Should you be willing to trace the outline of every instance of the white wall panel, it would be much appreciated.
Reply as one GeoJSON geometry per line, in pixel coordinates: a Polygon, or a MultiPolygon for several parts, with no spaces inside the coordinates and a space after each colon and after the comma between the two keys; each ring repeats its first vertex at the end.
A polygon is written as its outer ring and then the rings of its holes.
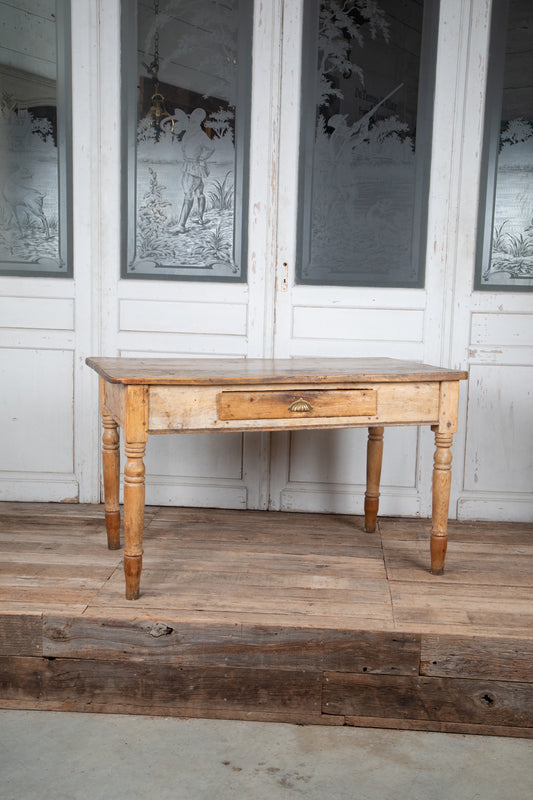
{"type": "Polygon", "coordinates": [[[44,298],[4,296],[0,300],[0,323],[2,327],[31,329],[68,330],[74,330],[74,301],[70,298],[44,298]]]}
{"type": "Polygon", "coordinates": [[[302,307],[296,306],[293,311],[293,337],[298,338],[316,338],[318,333],[322,339],[385,341],[421,342],[423,334],[423,310],[410,310],[347,308],[302,307]]]}
{"type": "Polygon", "coordinates": [[[520,314],[492,313],[472,313],[471,340],[471,345],[495,345],[501,347],[516,346],[533,347],[533,316],[529,313],[520,314]]]}
{"type": "Polygon", "coordinates": [[[45,330],[41,329],[37,330],[20,328],[8,329],[0,327],[1,346],[6,348],[19,349],[30,349],[73,350],[75,345],[75,339],[74,332],[68,332],[52,330],[45,330]]]}
{"type": "Polygon", "coordinates": [[[0,413],[3,443],[0,449],[0,469],[5,472],[42,472],[44,480],[52,473],[73,473],[73,353],[69,351],[5,349],[0,350],[0,413]]]}
{"type": "Polygon", "coordinates": [[[194,507],[244,509],[248,507],[249,487],[242,485],[236,486],[234,482],[227,480],[214,481],[211,479],[199,478],[195,480],[190,478],[178,484],[173,477],[166,480],[156,479],[149,475],[146,480],[146,505],[194,507]]]}
{"type": "MultiPolygon", "coordinates": [[[[248,491],[243,478],[243,435],[239,433],[223,433],[219,435],[207,434],[193,434],[150,436],[147,443],[145,460],[146,470],[146,502],[150,505],[171,505],[211,507],[246,508],[248,491]]],[[[124,464],[124,456],[122,451],[120,463],[124,464]]]]}
{"type": "Polygon", "coordinates": [[[213,334],[246,335],[247,306],[242,304],[218,303],[150,301],[146,302],[138,300],[121,300],[120,305],[120,329],[124,331],[184,333],[193,334],[213,334]]]}
{"type": "Polygon", "coordinates": [[[144,332],[141,339],[138,332],[121,332],[118,336],[119,352],[125,355],[143,357],[211,357],[216,356],[225,357],[238,357],[247,355],[247,338],[243,336],[223,336],[217,334],[161,333],[144,332]],[[141,342],[143,350],[138,349],[141,342]]]}
{"type": "Polygon", "coordinates": [[[191,434],[151,436],[148,441],[145,461],[148,475],[174,476],[178,479],[189,477],[219,478],[238,480],[242,480],[242,433],[221,433],[216,435],[212,434],[191,434]]]}
{"type": "Polygon", "coordinates": [[[464,489],[478,492],[493,492],[497,495],[508,493],[525,493],[533,491],[533,367],[499,366],[486,366],[476,365],[471,367],[470,373],[467,427],[468,431],[464,489]]]}
{"type": "MultiPolygon", "coordinates": [[[[364,485],[366,481],[366,452],[368,433],[366,429],[359,429],[320,431],[303,431],[291,435],[291,457],[289,478],[291,482],[304,482],[328,484],[347,484],[364,485]]],[[[384,492],[386,486],[397,486],[416,487],[416,474],[417,428],[386,428],[384,435],[384,453],[381,485],[384,492]]]]}

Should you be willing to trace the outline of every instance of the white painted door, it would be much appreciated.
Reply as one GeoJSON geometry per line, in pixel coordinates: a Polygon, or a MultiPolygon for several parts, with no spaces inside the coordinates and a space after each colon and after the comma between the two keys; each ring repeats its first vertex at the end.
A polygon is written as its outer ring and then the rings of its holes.
{"type": "MultiPolygon", "coordinates": [[[[451,362],[459,363],[471,373],[467,390],[462,393],[461,416],[463,435],[458,437],[454,459],[465,468],[456,470],[454,498],[459,519],[533,521],[533,296],[523,289],[533,274],[531,218],[533,214],[533,194],[519,187],[519,209],[508,190],[512,211],[525,218],[523,234],[516,235],[525,257],[517,258],[508,273],[497,272],[491,283],[480,290],[473,280],[476,264],[476,240],[479,234],[478,206],[484,201],[480,191],[487,165],[483,163],[484,101],[487,94],[489,111],[495,103],[496,151],[505,140],[500,138],[500,120],[526,119],[524,142],[518,144],[518,152],[529,154],[529,166],[523,171],[531,183],[533,140],[533,96],[530,89],[533,76],[533,10],[528,0],[511,0],[505,17],[505,4],[496,5],[491,42],[491,7],[478,0],[472,0],[454,19],[448,35],[467,40],[454,51],[450,45],[444,69],[451,75],[459,71],[467,76],[454,102],[448,104],[447,127],[442,130],[442,143],[450,138],[446,251],[442,254],[448,264],[443,306],[443,356],[451,362]],[[493,71],[489,56],[500,50],[509,54],[493,71]]],[[[518,159],[513,176],[524,164],[518,159]]],[[[501,223],[495,218],[495,228],[501,223]]]]}
{"type": "MultiPolygon", "coordinates": [[[[65,8],[56,8],[55,0],[24,0],[0,3],[0,84],[2,88],[2,106],[0,114],[0,342],[0,416],[2,427],[2,446],[0,450],[0,499],[74,502],[91,496],[91,492],[80,488],[98,479],[89,450],[97,443],[92,433],[95,419],[88,393],[89,385],[81,358],[97,337],[91,327],[92,284],[86,234],[89,183],[82,178],[88,162],[82,146],[78,152],[73,201],[79,210],[74,256],[64,248],[57,228],[68,222],[59,212],[66,201],[64,167],[66,162],[61,155],[58,172],[57,140],[66,136],[61,121],[66,98],[65,73],[57,75],[57,63],[62,60],[61,47],[67,45],[61,33],[66,25],[65,8]],[[77,261],[76,278],[62,276],[71,274],[73,260],[77,261]],[[50,109],[58,108],[58,118],[50,109]]],[[[73,71],[79,76],[87,67],[87,37],[81,37],[81,24],[79,40],[73,56],[73,71]]],[[[74,107],[87,119],[86,104],[89,96],[85,87],[74,99],[74,107]]]]}
{"type": "MultiPolygon", "coordinates": [[[[392,356],[471,370],[470,388],[461,394],[461,428],[455,439],[451,516],[531,520],[531,314],[530,294],[474,292],[473,282],[490,11],[482,0],[440,0],[425,282],[420,288],[384,288],[298,284],[295,280],[298,242],[300,88],[304,0],[276,0],[254,4],[248,224],[248,279],[242,284],[120,279],[121,183],[120,124],[120,0],[78,0],[72,6],[74,277],[70,279],[0,277],[3,439],[0,469],[2,499],[99,501],[100,497],[100,437],[95,376],[83,365],[89,355],[288,357],[299,355],[392,356]]],[[[147,455],[147,498],[150,503],[324,511],[357,513],[362,509],[365,435],[364,431],[321,433],[151,437],[147,455]]],[[[387,429],[380,509],[389,514],[429,514],[433,443],[430,431],[387,429]]]]}
{"type": "MultiPolygon", "coordinates": [[[[308,356],[383,356],[441,363],[438,347],[441,332],[438,327],[430,332],[428,313],[433,298],[442,290],[434,275],[436,264],[429,254],[425,288],[372,287],[370,279],[363,286],[324,285],[304,285],[295,281],[295,264],[301,256],[296,233],[299,205],[304,201],[297,191],[301,109],[300,79],[301,62],[293,55],[302,52],[301,35],[309,29],[303,19],[304,3],[286,3],[284,18],[284,56],[291,64],[282,70],[286,79],[282,86],[281,113],[284,134],[280,136],[276,300],[276,328],[272,351],[279,357],[308,356]]],[[[270,492],[270,507],[286,510],[350,513],[362,513],[363,507],[367,430],[301,432],[293,434],[275,434],[272,438],[272,462],[270,492]]],[[[426,430],[391,428],[385,432],[385,450],[380,509],[385,514],[426,515],[430,508],[430,478],[433,436],[426,430]]],[[[377,225],[387,224],[387,201],[376,200],[367,215],[367,225],[372,211],[379,213],[377,225]]],[[[341,185],[346,176],[338,172],[339,194],[358,203],[357,193],[341,185]]],[[[365,245],[374,247],[380,231],[374,229],[365,245]]],[[[392,208],[388,216],[391,226],[400,212],[392,208]]],[[[381,101],[387,91],[383,89],[381,95],[368,101],[371,106],[381,101]]],[[[371,146],[372,138],[357,143],[354,147],[371,146]]],[[[358,136],[357,121],[348,118],[358,136]]],[[[372,48],[373,43],[369,38],[364,47],[372,48]]],[[[408,4],[403,4],[403,13],[408,13],[408,4]]],[[[399,28],[389,35],[400,36],[399,28]]],[[[327,224],[336,224],[330,215],[327,224]]],[[[329,204],[336,202],[331,194],[329,204]]]]}
{"type": "MultiPolygon", "coordinates": [[[[470,370],[470,382],[462,385],[460,429],[455,438],[451,517],[532,521],[533,418],[531,414],[533,305],[531,293],[475,290],[477,228],[484,223],[478,214],[484,165],[482,159],[486,93],[492,89],[488,76],[491,5],[474,0],[460,4],[441,0],[439,14],[433,120],[431,174],[428,211],[425,285],[419,289],[310,286],[295,283],[295,264],[301,256],[296,234],[298,211],[298,148],[301,99],[298,55],[301,51],[303,3],[286,2],[283,25],[283,77],[280,103],[282,124],[279,151],[277,239],[274,355],[285,357],[304,355],[392,356],[470,370]]],[[[269,495],[271,508],[361,513],[363,503],[366,435],[365,431],[277,434],[273,435],[269,495]]],[[[430,515],[433,436],[428,429],[386,430],[381,505],[382,514],[430,515]]],[[[510,12],[520,37],[531,27],[530,4],[515,0],[510,12]]],[[[521,61],[524,92],[531,83],[531,59],[521,61]]],[[[513,81],[521,71],[515,60],[513,81]]],[[[524,118],[533,118],[530,108],[524,118]]]]}
{"type": "MultiPolygon", "coordinates": [[[[108,126],[102,118],[99,130],[101,148],[106,154],[106,168],[102,175],[102,190],[99,213],[104,223],[101,228],[100,241],[101,295],[102,304],[100,353],[108,355],[203,358],[207,357],[232,358],[259,357],[263,356],[264,316],[265,312],[264,275],[265,252],[268,245],[268,214],[266,205],[250,200],[248,279],[247,283],[120,279],[120,229],[125,224],[120,205],[121,164],[118,126],[108,126]]],[[[228,434],[223,436],[201,435],[150,437],[146,458],[146,495],[148,503],[241,508],[264,506],[264,486],[261,477],[266,468],[265,436],[259,435],[228,434]]],[[[100,88],[118,109],[122,99],[119,79],[120,1],[100,4],[99,58],[101,74],[116,75],[117,81],[100,88]]],[[[268,169],[261,155],[270,145],[268,126],[262,117],[252,123],[251,161],[256,165],[250,176],[251,198],[264,197],[264,188],[268,183],[268,169]]],[[[254,66],[254,82],[258,93],[270,94],[270,76],[254,66]]],[[[259,60],[263,57],[255,32],[272,23],[256,17],[254,23],[254,44],[259,60]]],[[[183,86],[188,89],[199,89],[188,75],[183,86]]],[[[161,181],[168,186],[173,178],[169,173],[161,181]]],[[[147,4],[147,13],[151,13],[151,4],[147,4]]]]}

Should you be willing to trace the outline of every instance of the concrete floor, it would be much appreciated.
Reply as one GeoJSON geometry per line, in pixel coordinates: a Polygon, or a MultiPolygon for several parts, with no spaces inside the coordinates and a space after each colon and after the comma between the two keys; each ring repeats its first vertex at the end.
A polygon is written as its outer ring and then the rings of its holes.
{"type": "Polygon", "coordinates": [[[0,797],[4,800],[109,800],[156,798],[160,800],[268,800],[303,797],[309,800],[463,800],[530,800],[533,796],[533,740],[414,732],[232,721],[217,721],[173,718],[7,710],[0,711],[0,797]]]}

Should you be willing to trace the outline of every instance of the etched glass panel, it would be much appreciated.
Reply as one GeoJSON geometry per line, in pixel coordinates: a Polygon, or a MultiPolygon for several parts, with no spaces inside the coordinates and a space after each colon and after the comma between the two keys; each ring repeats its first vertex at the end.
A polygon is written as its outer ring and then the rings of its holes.
{"type": "Polygon", "coordinates": [[[521,291],[533,289],[533,8],[529,0],[494,0],[491,34],[490,58],[485,121],[485,142],[482,175],[477,268],[475,289],[496,291],[521,291]]]}
{"type": "Polygon", "coordinates": [[[244,281],[246,277],[244,258],[246,250],[246,190],[244,178],[246,167],[251,61],[250,57],[252,0],[138,0],[135,6],[123,3],[125,76],[138,75],[136,87],[130,79],[127,127],[127,186],[124,200],[127,210],[124,277],[137,278],[244,281]]]}
{"type": "Polygon", "coordinates": [[[365,0],[312,0],[305,4],[301,137],[298,283],[383,286],[423,286],[424,276],[426,212],[429,172],[437,3],[432,0],[380,0],[370,3],[365,0]]]}
{"type": "Polygon", "coordinates": [[[1,24],[0,28],[0,274],[62,277],[72,275],[70,252],[69,108],[70,104],[66,59],[69,27],[68,22],[69,4],[60,0],[12,0],[0,3],[1,24]]]}

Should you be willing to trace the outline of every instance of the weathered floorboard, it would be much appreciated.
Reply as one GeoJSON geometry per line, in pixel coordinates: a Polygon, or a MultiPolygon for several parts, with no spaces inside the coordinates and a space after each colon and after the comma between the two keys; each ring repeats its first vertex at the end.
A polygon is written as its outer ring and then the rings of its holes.
{"type": "Polygon", "coordinates": [[[42,654],[43,628],[42,615],[29,613],[26,609],[23,613],[0,613],[0,655],[37,655],[42,654]]]}
{"type": "Polygon", "coordinates": [[[146,712],[159,709],[177,708],[183,713],[196,708],[230,712],[233,708],[246,712],[264,711],[279,713],[290,712],[320,718],[321,688],[321,672],[252,669],[186,667],[140,660],[125,662],[67,659],[19,657],[12,658],[0,657],[0,699],[23,702],[33,698],[56,703],[56,708],[65,710],[80,709],[93,706],[105,711],[108,703],[129,707],[133,711],[138,706],[146,712]]]}
{"type": "Polygon", "coordinates": [[[504,637],[473,637],[442,635],[422,636],[421,651],[421,674],[427,676],[475,678],[484,678],[490,680],[497,676],[499,680],[526,682],[533,684],[533,640],[516,639],[504,637]]]}
{"type": "Polygon", "coordinates": [[[533,687],[530,683],[442,678],[360,675],[341,673],[325,673],[322,711],[327,714],[417,720],[436,720],[440,722],[477,724],[513,727],[530,727],[533,719],[533,687]]]}
{"type": "Polygon", "coordinates": [[[329,669],[367,673],[384,673],[408,675],[418,674],[420,658],[420,638],[411,634],[364,631],[351,632],[326,629],[300,629],[291,627],[230,624],[212,625],[164,621],[119,621],[104,619],[55,617],[44,617],[43,656],[76,658],[89,657],[101,660],[125,660],[134,657],[174,664],[266,668],[319,671],[329,669]]]}
{"type": "Polygon", "coordinates": [[[121,551],[108,551],[102,506],[0,503],[0,707],[68,710],[281,721],[333,725],[340,724],[533,737],[533,526],[451,522],[449,553],[444,577],[429,575],[427,551],[429,520],[379,519],[375,534],[364,533],[362,518],[350,516],[169,508],[147,508],[142,595],[137,602],[125,601],[121,551]]]}

